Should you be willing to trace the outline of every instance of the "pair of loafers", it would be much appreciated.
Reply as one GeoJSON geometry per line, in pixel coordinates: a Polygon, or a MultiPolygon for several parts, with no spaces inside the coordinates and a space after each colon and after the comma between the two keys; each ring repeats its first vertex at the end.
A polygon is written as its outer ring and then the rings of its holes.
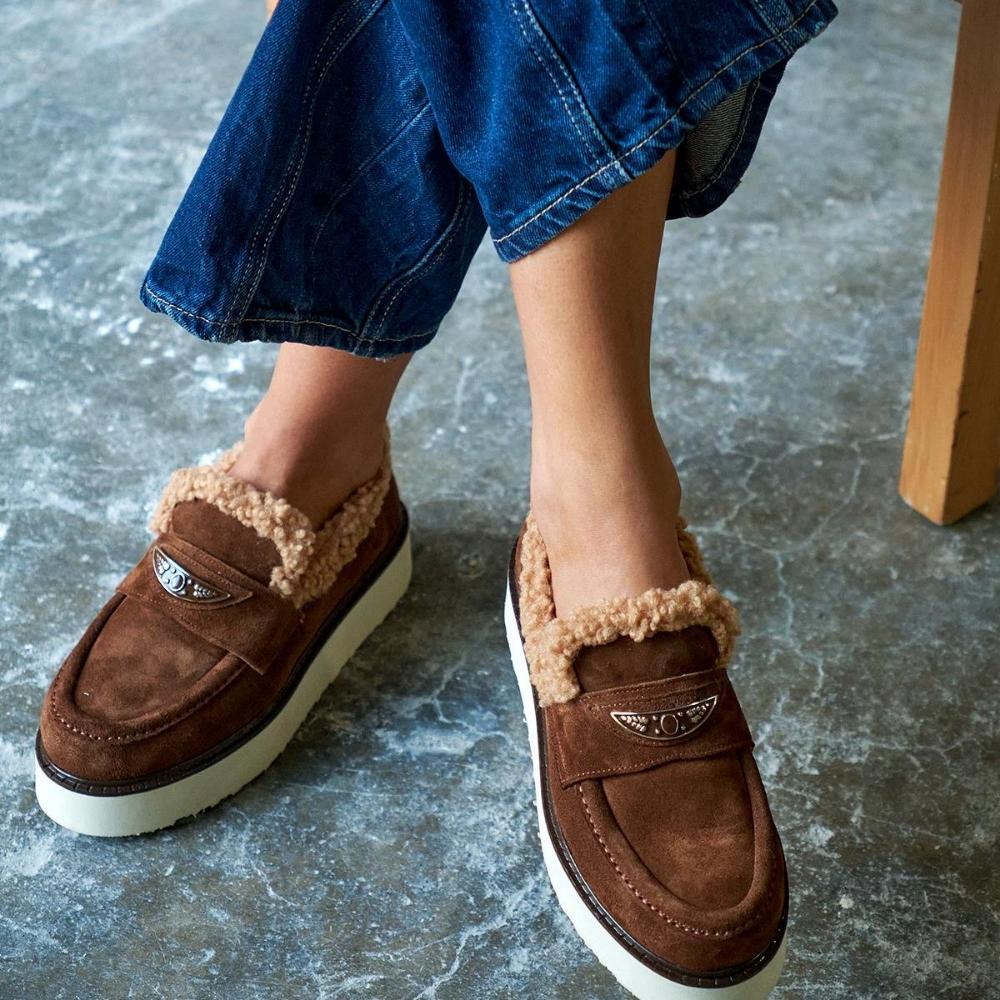
{"type": "MultiPolygon", "coordinates": [[[[787,891],[784,857],[752,753],[753,741],[725,669],[738,628],[735,610],[710,582],[694,540],[681,521],[677,531],[693,578],[677,588],[612,601],[562,617],[555,615],[543,539],[530,513],[512,552],[504,620],[529,733],[543,858],[559,902],[587,946],[633,995],[644,1000],[708,997],[721,1000],[764,998],[776,981],[784,958],[787,891]]],[[[271,765],[344,664],[406,592],[411,572],[409,523],[390,466],[388,443],[380,470],[317,530],[290,504],[229,475],[236,448],[214,464],[175,471],[154,516],[155,539],[72,650],[46,693],[36,745],[36,791],[40,806],[55,822],[86,835],[127,836],[164,828],[233,794],[271,765]]]]}

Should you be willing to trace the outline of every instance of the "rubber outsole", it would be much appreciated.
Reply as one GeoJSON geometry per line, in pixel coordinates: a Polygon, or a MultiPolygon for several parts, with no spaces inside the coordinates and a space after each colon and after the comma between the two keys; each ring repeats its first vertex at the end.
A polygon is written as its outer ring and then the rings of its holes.
{"type": "Polygon", "coordinates": [[[344,616],[312,660],[280,711],[257,733],[223,757],[200,770],[171,783],[143,791],[119,795],[94,795],[69,789],[48,775],[36,756],[35,787],[38,805],[54,822],[75,832],[96,837],[125,837],[162,829],[215,805],[234,794],[268,768],[281,753],[323,692],[337,677],[345,663],[392,610],[409,587],[412,569],[410,534],[408,529],[397,552],[344,616]]]}
{"type": "Polygon", "coordinates": [[[549,832],[542,802],[538,728],[534,696],[511,591],[508,583],[504,617],[512,663],[520,691],[531,751],[539,834],[545,866],[559,904],[586,945],[625,989],[640,1000],[745,1000],[764,1000],[776,984],[784,964],[787,946],[787,933],[783,937],[773,957],[752,977],[736,984],[716,986],[693,986],[678,982],[660,974],[641,961],[606,928],[583,899],[563,866],[549,832]]]}

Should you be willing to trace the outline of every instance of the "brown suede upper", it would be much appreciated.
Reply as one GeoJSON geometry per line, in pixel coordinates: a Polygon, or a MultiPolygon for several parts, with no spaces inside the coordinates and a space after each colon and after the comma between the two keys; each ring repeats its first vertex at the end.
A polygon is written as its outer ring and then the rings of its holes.
{"type": "MultiPolygon", "coordinates": [[[[573,664],[582,694],[566,702],[536,707],[539,730],[542,803],[552,840],[565,869],[585,902],[624,947],[666,976],[701,986],[747,978],[771,955],[780,941],[786,910],[785,865],[780,842],[752,753],[753,741],[725,669],[719,669],[717,644],[708,628],[693,626],[676,631],[661,631],[637,643],[627,636],[580,650],[573,664]]],[[[511,584],[516,609],[520,562],[520,539],[512,563],[511,584]]]]}
{"type": "Polygon", "coordinates": [[[373,526],[326,592],[300,609],[268,586],[272,570],[281,561],[274,543],[204,500],[188,500],[173,507],[169,531],[160,534],[94,620],[57,674],[45,698],[40,721],[40,757],[57,779],[85,791],[121,793],[176,779],[198,762],[234,744],[260,724],[295,684],[315,642],[327,634],[370,579],[393,554],[405,529],[405,515],[393,480],[373,526]],[[203,599],[193,601],[168,589],[181,591],[186,575],[197,580],[203,599]]]}

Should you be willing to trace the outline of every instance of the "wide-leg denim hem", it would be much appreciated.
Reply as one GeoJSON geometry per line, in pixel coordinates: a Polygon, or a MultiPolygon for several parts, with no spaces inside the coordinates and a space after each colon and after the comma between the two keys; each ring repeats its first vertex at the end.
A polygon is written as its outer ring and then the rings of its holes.
{"type": "Polygon", "coordinates": [[[164,314],[186,331],[206,342],[225,344],[240,342],[297,343],[312,346],[323,346],[348,352],[356,356],[384,360],[400,355],[414,352],[427,345],[436,334],[438,326],[396,338],[382,336],[366,337],[356,330],[320,319],[272,316],[266,317],[246,317],[239,321],[225,322],[208,318],[184,308],[152,289],[148,280],[140,287],[139,298],[149,310],[164,314]]]}
{"type": "Polygon", "coordinates": [[[519,260],[557,236],[607,196],[657,164],[671,150],[679,146],[684,139],[715,106],[744,88],[751,88],[738,134],[716,174],[692,193],[674,190],[666,218],[701,217],[723,204],[735,190],[752,159],[770,104],[785,68],[792,55],[822,31],[839,13],[833,0],[812,0],[789,25],[758,41],[719,67],[712,68],[708,78],[695,85],[659,125],[630,147],[604,163],[543,208],[537,210],[507,232],[490,236],[500,258],[509,263],[519,260]],[[701,96],[711,87],[710,101],[701,96]]]}
{"type": "Polygon", "coordinates": [[[487,227],[499,258],[514,262],[557,236],[602,199],[652,167],[672,148],[682,146],[666,218],[705,215],[726,201],[746,171],[786,62],[837,15],[835,0],[648,0],[640,4],[583,5],[578,10],[564,0],[520,0],[481,6],[492,16],[471,28],[448,0],[281,0],[147,274],[140,300],[203,340],[222,343],[259,340],[330,346],[361,356],[387,358],[417,350],[432,339],[453,302],[487,227]]]}

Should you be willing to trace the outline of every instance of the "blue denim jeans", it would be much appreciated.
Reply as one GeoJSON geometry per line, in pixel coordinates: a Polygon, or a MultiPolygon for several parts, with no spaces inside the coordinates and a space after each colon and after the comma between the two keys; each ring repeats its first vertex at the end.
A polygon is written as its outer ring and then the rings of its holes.
{"type": "Polygon", "coordinates": [[[825,27],[838,11],[831,0],[281,0],[149,269],[140,294],[143,302],[203,339],[214,341],[287,341],[330,346],[364,356],[385,357],[418,349],[430,340],[451,305],[487,227],[500,258],[514,262],[550,240],[611,192],[654,165],[669,149],[680,147],[668,217],[706,215],[735,189],[750,160],[772,97],[790,56],[825,27]]]}

